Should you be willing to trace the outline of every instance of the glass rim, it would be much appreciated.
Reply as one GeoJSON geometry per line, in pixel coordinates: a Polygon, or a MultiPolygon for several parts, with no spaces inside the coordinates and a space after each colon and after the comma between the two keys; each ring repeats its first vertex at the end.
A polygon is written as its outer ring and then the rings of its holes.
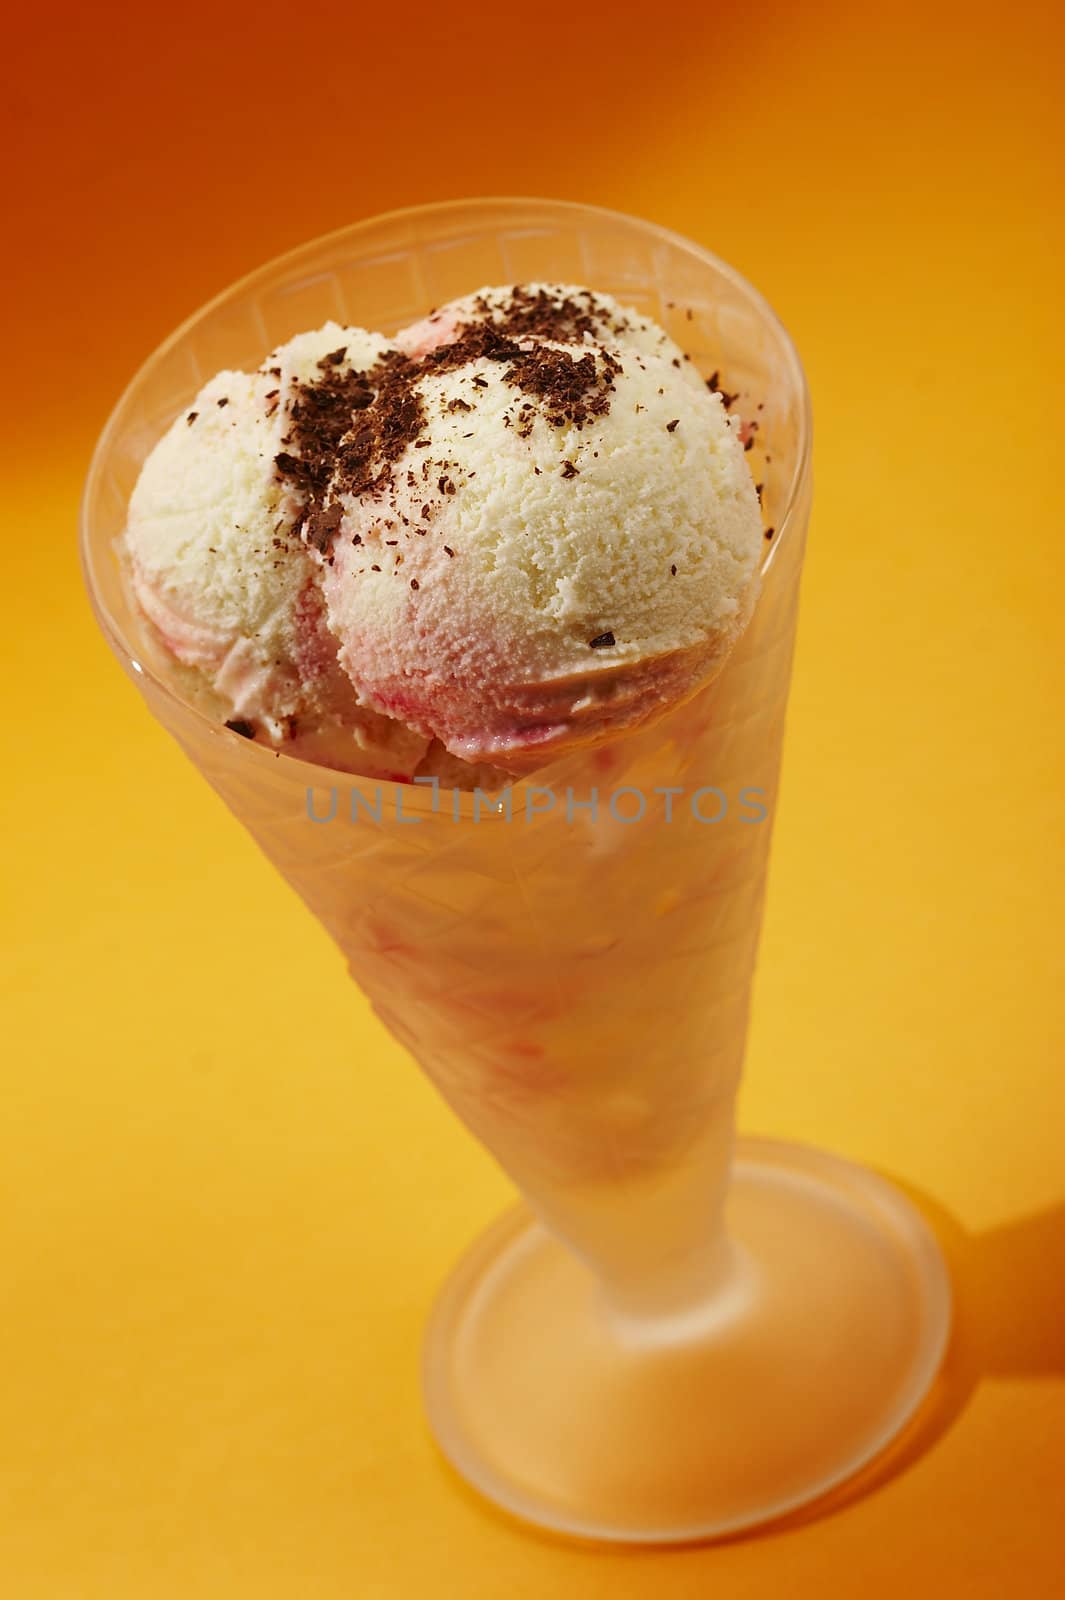
{"type": "MultiPolygon", "coordinates": [[[[272,258],[230,283],[184,318],[142,361],[113,405],[94,446],[79,504],[79,556],[82,573],[96,619],[113,653],[168,700],[208,726],[211,721],[141,659],[135,641],[128,638],[107,603],[96,573],[96,555],[91,542],[90,504],[127,402],[155,367],[203,320],[228,302],[238,299],[256,284],[346,238],[381,225],[455,211],[489,211],[504,206],[541,207],[599,217],[637,227],[695,258],[729,281],[775,331],[785,352],[798,402],[798,440],[795,463],[774,538],[759,570],[764,578],[802,505],[810,474],[812,447],[812,414],[809,390],[803,365],[787,327],[766,298],[740,272],[705,247],[674,230],[621,210],[543,196],[487,195],[426,202],[376,213],[322,234],[272,258]]],[[[382,783],[391,788],[409,787],[300,760],[297,764],[311,772],[331,775],[333,783],[382,783]]],[[[535,775],[512,780],[515,788],[535,780],[535,775]]]]}

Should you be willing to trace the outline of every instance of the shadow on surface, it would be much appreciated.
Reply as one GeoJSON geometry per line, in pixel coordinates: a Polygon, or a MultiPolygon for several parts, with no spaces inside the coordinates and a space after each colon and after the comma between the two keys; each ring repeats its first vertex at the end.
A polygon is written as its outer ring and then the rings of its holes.
{"type": "Polygon", "coordinates": [[[937,1379],[924,1404],[890,1446],[866,1468],[825,1497],[745,1537],[763,1537],[828,1516],[862,1498],[907,1470],[929,1451],[960,1416],[983,1377],[1038,1379],[1065,1376],[1065,1203],[976,1235],[968,1234],[950,1213],[924,1192],[884,1173],[919,1209],[935,1233],[948,1264],[954,1298],[952,1332],[946,1356],[937,1379]]]}
{"type": "MultiPolygon", "coordinates": [[[[969,1234],[938,1202],[916,1188],[882,1172],[920,1210],[937,1237],[949,1267],[954,1300],[951,1338],[940,1374],[920,1410],[884,1452],[843,1485],[799,1510],[759,1527],[701,1544],[728,1544],[768,1538],[837,1513],[907,1471],[931,1449],[959,1417],[984,1377],[1043,1379],[1065,1375],[1065,1203],[976,1235],[969,1234]]],[[[441,1467],[470,1504],[548,1543],[571,1549],[640,1553],[690,1550],[698,1545],[625,1545],[555,1534],[516,1519],[483,1499],[440,1457],[441,1467]]]]}

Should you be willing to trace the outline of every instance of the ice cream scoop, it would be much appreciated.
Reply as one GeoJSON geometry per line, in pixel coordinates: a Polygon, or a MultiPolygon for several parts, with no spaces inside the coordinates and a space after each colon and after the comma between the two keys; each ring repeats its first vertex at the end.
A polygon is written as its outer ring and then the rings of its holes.
{"type": "Polygon", "coordinates": [[[429,748],[430,738],[359,705],[351,683],[340,665],[325,614],[320,568],[299,536],[307,496],[303,487],[279,475],[276,461],[295,406],[307,403],[306,392],[323,370],[353,373],[373,366],[387,345],[381,336],[333,324],[296,337],[269,354],[255,373],[222,371],[207,383],[150,454],[131,497],[124,545],[136,600],[181,671],[184,688],[237,731],[343,769],[408,777],[429,748]]]}
{"type": "MultiPolygon", "coordinates": [[[[591,291],[540,285],[479,291],[397,335],[398,354],[383,364],[374,398],[335,455],[334,472],[307,529],[324,565],[323,591],[341,662],[363,703],[439,741],[456,756],[523,774],[575,746],[603,741],[646,721],[710,680],[753,606],[763,541],[760,511],[740,440],[718,394],[710,391],[660,328],[591,291]]],[[[306,460],[316,461],[321,449],[310,431],[300,440],[306,460]]]]}

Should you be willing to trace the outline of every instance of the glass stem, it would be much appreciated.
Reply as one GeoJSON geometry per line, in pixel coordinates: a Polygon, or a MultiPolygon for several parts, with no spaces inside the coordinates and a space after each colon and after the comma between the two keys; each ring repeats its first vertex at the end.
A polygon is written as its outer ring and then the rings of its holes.
{"type": "Polygon", "coordinates": [[[725,1207],[734,1143],[734,1098],[730,1092],[707,1109],[698,1134],[682,1155],[646,1168],[614,1171],[609,1181],[554,1186],[541,1181],[521,1184],[528,1200],[550,1231],[584,1260],[599,1281],[603,1310],[624,1332],[638,1331],[659,1323],[664,1333],[722,1315],[742,1277],[742,1264],[725,1228],[725,1207]]]}

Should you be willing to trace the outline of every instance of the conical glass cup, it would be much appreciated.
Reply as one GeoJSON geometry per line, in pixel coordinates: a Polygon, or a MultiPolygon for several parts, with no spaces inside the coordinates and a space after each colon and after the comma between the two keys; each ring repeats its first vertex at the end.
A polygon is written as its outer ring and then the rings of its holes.
{"type": "Polygon", "coordinates": [[[482,200],[424,207],[358,223],[266,266],[201,310],[152,356],[120,401],[97,447],[85,492],[81,534],[87,581],[102,630],[150,706],[337,942],[377,1012],[518,1185],[526,1203],[476,1244],[444,1289],[430,1323],[423,1362],[426,1405],[436,1439],[458,1470],[501,1506],[542,1525],[578,1535],[636,1541],[696,1539],[756,1525],[816,1498],[870,1461],[910,1418],[934,1379],[949,1329],[949,1292],[942,1260],[921,1219],[899,1193],[861,1169],[805,1148],[734,1138],[734,1110],[761,917],[810,496],[808,396],[795,349],[766,303],[736,274],[694,244],[639,220],[587,207],[536,200],[482,200]],[[716,681],[657,723],[597,751],[575,754],[493,796],[363,780],[276,755],[214,724],[176,694],[126,592],[114,548],[140,466],[157,438],[216,369],[257,366],[267,348],[329,318],[390,331],[480,284],[540,279],[586,283],[656,317],[709,378],[715,371],[754,430],[751,458],[771,535],[755,615],[716,681]]]}

